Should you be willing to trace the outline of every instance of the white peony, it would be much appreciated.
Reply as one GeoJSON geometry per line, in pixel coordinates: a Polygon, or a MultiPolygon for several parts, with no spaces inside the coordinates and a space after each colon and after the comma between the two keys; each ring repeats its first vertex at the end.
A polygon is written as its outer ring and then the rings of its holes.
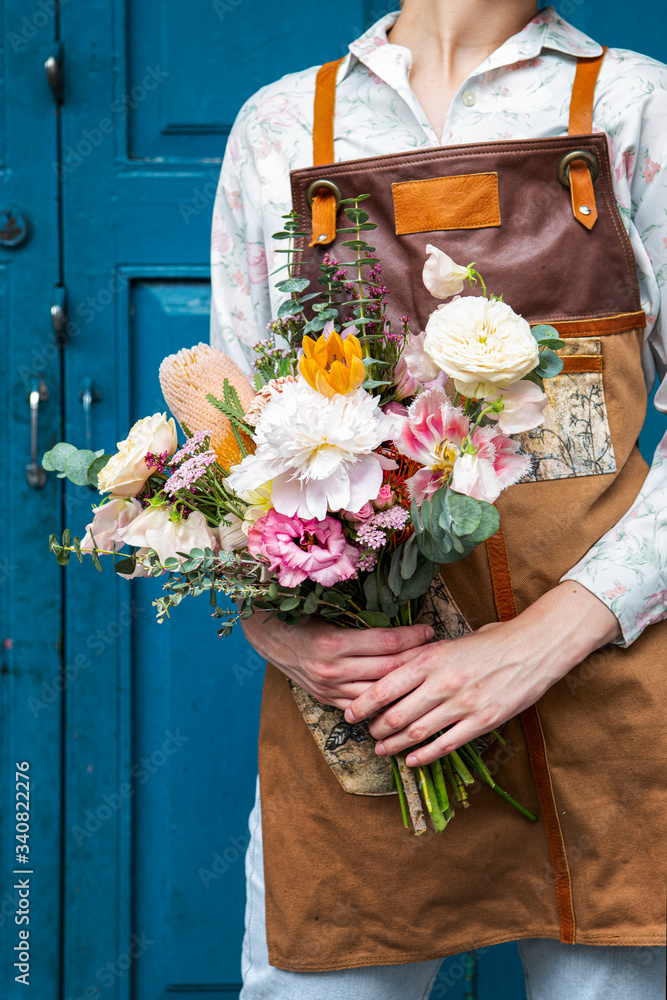
{"type": "Polygon", "coordinates": [[[86,532],[81,544],[81,551],[93,551],[93,536],[96,547],[103,550],[111,550],[114,542],[118,550],[124,542],[119,534],[119,529],[127,525],[141,513],[142,509],[141,504],[136,499],[125,497],[111,498],[94,509],[92,522],[86,526],[86,532]]]}
{"type": "Polygon", "coordinates": [[[539,362],[538,346],[525,319],[516,313],[505,302],[474,296],[466,296],[441,305],[431,315],[426,325],[424,349],[434,362],[453,379],[457,391],[468,398],[481,398],[489,395],[495,390],[509,387],[535,368],[539,362]]]}
{"type": "Polygon", "coordinates": [[[217,541],[207,524],[202,512],[194,511],[184,520],[174,506],[165,503],[148,507],[127,526],[119,529],[118,533],[126,544],[152,549],[156,552],[161,563],[170,557],[177,558],[179,552],[187,554],[194,548],[210,548],[215,551],[218,546],[217,541]]]}
{"type": "Polygon", "coordinates": [[[469,274],[469,267],[464,267],[455,263],[448,255],[431,244],[426,246],[426,250],[429,255],[423,269],[423,281],[428,291],[436,298],[445,299],[462,291],[465,282],[469,274]]]}
{"type": "Polygon", "coordinates": [[[304,379],[300,378],[294,383],[284,384],[280,393],[274,393],[261,412],[255,431],[256,451],[232,469],[227,484],[238,493],[256,489],[272,479],[271,501],[277,512],[290,516],[297,515],[305,519],[324,519],[328,510],[358,511],[367,502],[376,497],[382,484],[383,469],[395,468],[395,463],[375,451],[383,441],[392,439],[396,419],[390,415],[385,416],[378,407],[379,400],[360,388],[344,395],[325,396],[310,387],[304,379]]]}
{"type": "Polygon", "coordinates": [[[157,413],[141,419],[134,424],[125,440],[117,443],[118,451],[98,474],[98,490],[102,493],[111,491],[114,496],[135,496],[143,487],[151,472],[144,459],[149,452],[156,455],[166,452],[170,457],[178,448],[175,420],[170,417],[168,421],[165,413],[157,413]]]}

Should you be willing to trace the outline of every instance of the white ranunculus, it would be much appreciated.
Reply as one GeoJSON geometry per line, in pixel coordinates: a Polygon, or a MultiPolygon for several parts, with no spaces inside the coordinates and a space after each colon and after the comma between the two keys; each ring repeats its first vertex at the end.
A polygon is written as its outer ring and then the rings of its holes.
{"type": "Polygon", "coordinates": [[[378,406],[379,399],[360,388],[344,395],[325,396],[310,387],[304,379],[300,378],[295,382],[284,385],[281,394],[274,394],[262,410],[255,428],[256,451],[231,470],[226,485],[240,494],[260,487],[271,479],[271,503],[280,514],[323,520],[328,511],[346,510],[356,512],[368,501],[376,497],[382,484],[383,470],[396,467],[395,462],[376,452],[382,442],[393,438],[396,420],[392,414],[384,415],[378,406]]]}
{"type": "Polygon", "coordinates": [[[453,379],[457,391],[468,398],[481,398],[513,385],[539,364],[539,351],[528,322],[504,302],[476,296],[466,296],[437,307],[427,322],[424,349],[440,369],[453,379]]]}
{"type": "Polygon", "coordinates": [[[445,253],[434,246],[430,244],[426,246],[426,250],[429,255],[423,268],[423,280],[427,289],[435,298],[444,299],[457,294],[462,291],[465,282],[469,274],[469,268],[458,265],[445,253]]]}
{"type": "Polygon", "coordinates": [[[125,440],[117,443],[118,451],[98,474],[98,488],[101,493],[110,492],[115,496],[135,496],[143,487],[151,472],[145,461],[145,457],[149,452],[157,456],[166,452],[170,457],[177,449],[177,433],[174,418],[167,420],[166,413],[158,413],[141,419],[134,424],[125,440]]]}
{"type": "Polygon", "coordinates": [[[177,553],[188,553],[194,548],[218,550],[217,541],[207,524],[202,512],[192,511],[186,519],[179,516],[175,507],[169,504],[161,504],[148,507],[126,527],[119,529],[120,537],[129,545],[144,547],[154,550],[163,564],[168,557],[180,558],[177,553]]]}

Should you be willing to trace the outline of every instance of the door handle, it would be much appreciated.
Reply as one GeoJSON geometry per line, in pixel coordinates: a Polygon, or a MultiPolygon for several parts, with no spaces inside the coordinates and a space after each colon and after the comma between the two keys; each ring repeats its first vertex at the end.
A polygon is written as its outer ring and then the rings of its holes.
{"type": "Polygon", "coordinates": [[[54,99],[57,104],[62,104],[64,96],[63,48],[62,43],[58,42],[54,52],[45,62],[46,77],[54,99]]]}
{"type": "Polygon", "coordinates": [[[46,483],[46,472],[37,461],[38,447],[39,407],[40,402],[46,402],[49,398],[49,392],[44,379],[34,380],[29,396],[31,435],[31,461],[26,467],[26,476],[28,484],[32,489],[42,489],[46,483]]]}
{"type": "Polygon", "coordinates": [[[92,405],[97,402],[101,402],[103,397],[101,391],[97,389],[91,378],[85,378],[81,384],[79,390],[79,398],[83,405],[84,415],[85,443],[85,448],[92,451],[92,405]]]}

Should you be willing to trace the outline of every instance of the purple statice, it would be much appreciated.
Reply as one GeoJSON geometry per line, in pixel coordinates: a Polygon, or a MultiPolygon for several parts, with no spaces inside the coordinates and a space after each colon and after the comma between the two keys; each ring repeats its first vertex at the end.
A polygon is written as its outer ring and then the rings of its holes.
{"type": "Polygon", "coordinates": [[[208,450],[195,455],[184,461],[176,471],[172,474],[163,487],[163,493],[173,496],[180,490],[189,489],[193,491],[192,484],[198,480],[205,472],[206,468],[215,462],[216,458],[214,451],[208,450]]]}
{"type": "Polygon", "coordinates": [[[371,524],[377,528],[390,529],[397,531],[402,530],[410,519],[410,513],[400,506],[396,505],[379,512],[372,518],[371,524]]]}
{"type": "Polygon", "coordinates": [[[168,450],[164,452],[159,454],[148,452],[144,459],[144,460],[148,468],[153,468],[156,473],[165,473],[170,458],[168,450]]]}
{"type": "Polygon", "coordinates": [[[374,526],[373,522],[375,518],[361,525],[357,530],[356,541],[359,546],[370,549],[379,549],[387,542],[386,533],[374,526]]]}
{"type": "Polygon", "coordinates": [[[193,436],[189,438],[179,451],[174,454],[172,460],[172,465],[176,465],[182,462],[187,458],[196,454],[204,444],[206,439],[211,437],[211,431],[197,431],[193,436]]]}

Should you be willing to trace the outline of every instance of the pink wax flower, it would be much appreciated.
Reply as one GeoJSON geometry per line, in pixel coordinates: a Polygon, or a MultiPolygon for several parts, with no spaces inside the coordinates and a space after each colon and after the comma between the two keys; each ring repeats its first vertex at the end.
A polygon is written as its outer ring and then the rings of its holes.
{"type": "Polygon", "coordinates": [[[277,571],[280,584],[289,587],[295,587],[308,578],[327,586],[332,586],[355,575],[360,555],[359,551],[346,541],[340,522],[328,516],[321,520],[314,519],[305,521],[297,516],[288,516],[271,509],[266,516],[258,520],[248,532],[248,549],[252,555],[268,558],[271,572],[277,571]]]}

